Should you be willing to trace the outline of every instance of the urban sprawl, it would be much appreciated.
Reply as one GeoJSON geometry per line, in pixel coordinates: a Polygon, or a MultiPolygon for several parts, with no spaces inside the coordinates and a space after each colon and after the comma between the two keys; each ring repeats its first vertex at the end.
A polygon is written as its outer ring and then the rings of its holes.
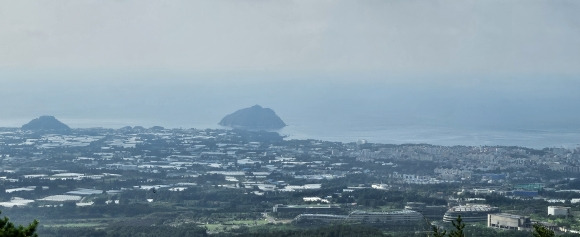
{"type": "Polygon", "coordinates": [[[120,223],[124,225],[157,225],[178,226],[188,224],[203,228],[206,234],[227,233],[250,233],[254,229],[282,226],[297,228],[349,223],[366,224],[391,232],[424,235],[433,225],[448,228],[450,222],[461,216],[471,229],[483,233],[529,233],[535,222],[562,234],[580,233],[580,149],[551,148],[535,149],[499,146],[441,146],[422,144],[376,144],[362,140],[345,143],[314,140],[291,140],[272,132],[261,132],[219,129],[166,129],[162,127],[145,128],[137,126],[118,129],[73,129],[67,132],[29,131],[16,128],[0,128],[0,209],[14,221],[25,223],[37,218],[41,224],[40,232],[49,234],[63,228],[104,228],[120,223]]]}

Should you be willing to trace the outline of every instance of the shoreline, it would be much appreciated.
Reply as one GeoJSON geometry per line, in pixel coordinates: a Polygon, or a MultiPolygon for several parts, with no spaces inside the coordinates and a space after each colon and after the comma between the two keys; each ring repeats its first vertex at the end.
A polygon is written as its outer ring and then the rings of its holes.
{"type": "MultiPolygon", "coordinates": [[[[289,126],[277,131],[275,131],[287,140],[316,140],[333,142],[348,143],[356,142],[364,140],[369,143],[396,145],[420,144],[451,147],[456,146],[462,146],[479,147],[483,146],[500,147],[518,147],[541,150],[547,148],[554,148],[575,149],[580,148],[580,131],[548,131],[526,130],[502,131],[485,130],[481,131],[456,129],[440,128],[435,127],[430,130],[425,130],[420,128],[398,127],[384,129],[358,131],[346,130],[325,130],[320,128],[307,131],[301,127],[289,126]]],[[[233,129],[217,125],[212,127],[173,128],[163,127],[166,129],[229,130],[233,129]]],[[[142,125],[126,125],[119,127],[83,127],[85,128],[72,127],[73,130],[80,129],[84,130],[89,129],[109,129],[116,130],[127,127],[141,126],[142,125]]],[[[17,130],[21,127],[12,127],[0,126],[0,130],[17,130]]],[[[147,129],[154,126],[142,126],[147,129]]]]}

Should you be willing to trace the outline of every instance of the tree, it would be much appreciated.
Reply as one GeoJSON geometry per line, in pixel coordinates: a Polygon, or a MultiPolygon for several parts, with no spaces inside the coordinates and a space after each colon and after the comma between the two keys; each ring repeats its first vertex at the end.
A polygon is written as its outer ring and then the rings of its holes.
{"type": "Polygon", "coordinates": [[[534,230],[533,235],[535,237],[555,237],[555,233],[551,230],[539,224],[534,224],[533,226],[534,230]]]}
{"type": "Polygon", "coordinates": [[[450,237],[463,237],[465,236],[463,232],[465,225],[466,224],[462,223],[461,215],[458,215],[457,219],[454,221],[452,221],[452,224],[456,229],[452,231],[450,231],[449,236],[450,237]]]}
{"type": "MultiPolygon", "coordinates": [[[[455,228],[455,230],[450,231],[447,236],[450,237],[465,237],[464,231],[465,225],[462,221],[461,217],[459,214],[457,218],[455,221],[452,221],[452,224],[455,228]]],[[[445,237],[446,231],[439,229],[438,227],[432,226],[433,234],[432,232],[433,237],[445,237]]]]}
{"type": "Polygon", "coordinates": [[[445,230],[441,230],[441,229],[435,226],[432,226],[433,232],[433,237],[445,237],[446,232],[445,230]]]}
{"type": "Polygon", "coordinates": [[[20,225],[17,227],[11,222],[10,222],[8,217],[3,217],[5,218],[0,219],[0,237],[35,237],[39,236],[35,233],[38,225],[38,221],[36,220],[35,220],[26,227],[20,225]]]}

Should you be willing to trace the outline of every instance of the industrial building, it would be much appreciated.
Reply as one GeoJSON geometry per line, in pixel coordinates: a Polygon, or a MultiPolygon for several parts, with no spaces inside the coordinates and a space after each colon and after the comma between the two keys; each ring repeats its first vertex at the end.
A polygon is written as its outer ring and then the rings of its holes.
{"type": "Polygon", "coordinates": [[[551,216],[566,216],[570,215],[570,207],[554,206],[548,206],[548,215],[551,216]]]}
{"type": "Polygon", "coordinates": [[[533,227],[532,226],[531,219],[528,217],[516,215],[505,213],[495,213],[493,214],[488,214],[487,226],[491,228],[496,228],[510,230],[521,230],[533,227]]]}
{"type": "Polygon", "coordinates": [[[450,222],[456,220],[459,214],[464,222],[482,222],[487,221],[488,214],[499,213],[499,208],[488,205],[479,204],[475,204],[471,205],[469,204],[467,205],[462,205],[453,207],[448,210],[445,214],[443,218],[443,222],[450,222]]]}
{"type": "Polygon", "coordinates": [[[278,204],[273,207],[273,211],[274,213],[281,212],[297,212],[313,214],[329,213],[333,213],[342,209],[339,205],[331,205],[333,204],[325,205],[288,205],[278,204]]]}
{"type": "Polygon", "coordinates": [[[421,202],[407,202],[406,207],[405,205],[405,210],[410,210],[418,212],[422,214],[427,220],[432,221],[439,221],[441,220],[448,209],[448,207],[444,205],[439,205],[431,206],[421,202]]]}
{"type": "Polygon", "coordinates": [[[290,205],[276,204],[273,208],[273,213],[275,213],[278,217],[291,218],[295,217],[300,214],[345,214],[346,212],[342,209],[340,205],[331,204],[319,205],[290,205]]]}
{"type": "Polygon", "coordinates": [[[294,223],[299,224],[307,224],[311,225],[322,224],[335,223],[339,223],[344,221],[349,217],[345,215],[320,214],[301,214],[294,218],[294,223]]]}
{"type": "Polygon", "coordinates": [[[410,222],[424,221],[424,217],[419,213],[415,211],[407,210],[400,210],[402,211],[382,212],[373,212],[359,211],[355,211],[349,214],[347,220],[350,221],[364,223],[393,223],[397,222],[403,224],[410,222]]]}
{"type": "Polygon", "coordinates": [[[345,222],[376,225],[383,227],[416,227],[427,226],[427,223],[422,215],[416,211],[406,210],[400,210],[402,211],[380,212],[376,212],[356,211],[352,212],[348,215],[311,214],[300,214],[294,219],[294,223],[301,224],[317,224],[338,223],[345,222]]]}

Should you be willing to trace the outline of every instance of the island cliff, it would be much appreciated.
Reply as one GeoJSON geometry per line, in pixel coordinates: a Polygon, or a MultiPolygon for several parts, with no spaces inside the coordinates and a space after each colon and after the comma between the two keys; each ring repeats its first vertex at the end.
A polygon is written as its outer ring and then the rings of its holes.
{"type": "Polygon", "coordinates": [[[70,131],[70,127],[56,119],[54,116],[40,116],[40,117],[32,120],[28,123],[22,126],[21,128],[22,130],[41,131],[70,131]]]}
{"type": "Polygon", "coordinates": [[[276,114],[272,109],[268,108],[264,108],[258,105],[247,108],[241,109],[235,112],[224,117],[219,123],[219,125],[233,128],[249,130],[277,130],[282,128],[286,126],[282,119],[276,115],[276,114]]]}

